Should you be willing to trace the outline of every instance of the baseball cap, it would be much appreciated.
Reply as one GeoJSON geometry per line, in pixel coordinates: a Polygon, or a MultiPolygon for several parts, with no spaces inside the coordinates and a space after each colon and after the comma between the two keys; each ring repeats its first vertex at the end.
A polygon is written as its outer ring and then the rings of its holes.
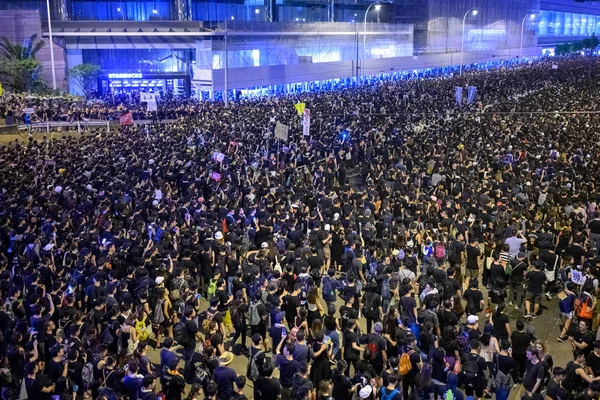
{"type": "Polygon", "coordinates": [[[470,324],[474,324],[478,322],[479,318],[478,316],[474,315],[469,315],[467,318],[467,323],[470,324]]]}
{"type": "Polygon", "coordinates": [[[216,240],[220,240],[223,239],[223,235],[222,232],[219,231],[215,233],[214,237],[216,240]]]}
{"type": "Polygon", "coordinates": [[[264,248],[268,248],[268,246],[267,242],[262,242],[261,247],[261,248],[266,249],[264,248]]]}

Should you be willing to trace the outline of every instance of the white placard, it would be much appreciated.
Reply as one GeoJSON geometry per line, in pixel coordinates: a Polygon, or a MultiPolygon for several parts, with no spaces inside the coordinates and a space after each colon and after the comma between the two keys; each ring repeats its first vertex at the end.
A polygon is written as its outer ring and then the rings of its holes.
{"type": "Polygon", "coordinates": [[[284,141],[288,141],[288,135],[289,127],[279,122],[277,122],[275,130],[275,137],[284,141]]]}
{"type": "Polygon", "coordinates": [[[558,65],[557,64],[553,64],[552,67],[552,69],[558,69],[558,65]]]}
{"type": "Polygon", "coordinates": [[[156,102],[156,95],[153,93],[140,93],[140,101],[143,102],[156,102]]]}
{"type": "Polygon", "coordinates": [[[303,135],[306,136],[310,136],[310,109],[305,109],[304,111],[303,124],[303,135]]]}
{"type": "Polygon", "coordinates": [[[157,111],[157,103],[155,102],[148,102],[147,105],[147,111],[157,111]]]}
{"type": "Polygon", "coordinates": [[[34,108],[30,107],[26,108],[22,111],[26,114],[33,114],[34,112],[34,108]]]}
{"type": "Polygon", "coordinates": [[[156,191],[155,189],[155,199],[160,200],[163,198],[163,195],[161,190],[157,189],[156,191]]]}

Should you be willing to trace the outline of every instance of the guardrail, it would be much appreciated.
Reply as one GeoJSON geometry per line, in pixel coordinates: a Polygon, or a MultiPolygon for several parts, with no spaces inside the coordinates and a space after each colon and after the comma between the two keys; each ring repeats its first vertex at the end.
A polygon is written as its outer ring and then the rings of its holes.
{"type": "MultiPolygon", "coordinates": [[[[19,131],[35,130],[39,131],[45,129],[47,133],[51,130],[59,128],[76,128],[80,133],[82,129],[91,128],[105,128],[109,130],[112,128],[120,126],[119,119],[110,121],[106,120],[102,121],[97,120],[91,121],[75,121],[71,122],[63,121],[49,121],[33,123],[28,126],[27,124],[11,125],[19,131]]],[[[153,123],[153,120],[133,120],[134,125],[142,124],[148,124],[153,123]]],[[[158,123],[167,123],[174,120],[163,120],[158,123]]]]}

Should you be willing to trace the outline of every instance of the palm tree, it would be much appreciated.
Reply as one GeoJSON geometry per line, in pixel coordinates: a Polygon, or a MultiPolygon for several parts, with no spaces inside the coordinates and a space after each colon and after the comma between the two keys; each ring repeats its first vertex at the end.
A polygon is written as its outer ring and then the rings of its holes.
{"type": "Polygon", "coordinates": [[[35,85],[39,83],[38,79],[41,68],[41,64],[36,59],[36,55],[44,45],[44,41],[37,39],[37,34],[33,34],[30,38],[24,40],[22,45],[12,43],[4,36],[0,41],[0,76],[7,85],[17,92],[22,92],[31,91],[35,85]]]}

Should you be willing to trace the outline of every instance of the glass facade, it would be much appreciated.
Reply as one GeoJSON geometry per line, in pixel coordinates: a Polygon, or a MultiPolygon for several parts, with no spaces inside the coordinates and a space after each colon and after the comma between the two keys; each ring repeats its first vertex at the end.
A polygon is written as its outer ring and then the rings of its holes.
{"type": "Polygon", "coordinates": [[[555,36],[590,36],[595,33],[600,33],[600,16],[594,15],[580,14],[556,11],[541,10],[538,26],[538,33],[540,37],[555,36]]]}
{"type": "Polygon", "coordinates": [[[195,51],[191,50],[143,49],[91,49],[82,51],[83,62],[98,65],[107,73],[116,72],[120,73],[125,72],[158,72],[162,73],[173,72],[188,72],[192,61],[195,59],[195,51]]]}
{"type": "MultiPolygon", "coordinates": [[[[53,19],[115,21],[121,20],[130,21],[154,21],[177,20],[177,4],[186,8],[186,18],[196,21],[220,22],[225,20],[263,22],[269,20],[276,22],[323,22],[330,21],[330,0],[165,0],[50,0],[52,5],[53,19]],[[68,17],[62,17],[57,10],[62,7],[68,17]]],[[[334,0],[334,21],[339,22],[362,22],[366,8],[373,2],[370,0],[334,0]]],[[[46,21],[46,0],[0,0],[0,9],[39,9],[41,18],[46,21]]],[[[390,13],[383,9],[379,11],[371,10],[368,20],[376,20],[379,12],[380,22],[390,22],[391,18],[390,13]]],[[[384,7],[392,8],[384,3],[384,7]]]]}

